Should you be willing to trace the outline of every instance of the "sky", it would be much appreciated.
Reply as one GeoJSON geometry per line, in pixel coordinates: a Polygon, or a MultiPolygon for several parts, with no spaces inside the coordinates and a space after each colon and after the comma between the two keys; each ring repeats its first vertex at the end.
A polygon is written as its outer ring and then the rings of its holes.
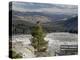
{"type": "Polygon", "coordinates": [[[76,5],[70,5],[56,4],[52,4],[48,3],[50,4],[46,3],[40,3],[26,2],[12,2],[12,10],[16,11],[25,12],[41,12],[45,13],[58,14],[73,14],[74,15],[78,13],[78,6],[76,5]]]}

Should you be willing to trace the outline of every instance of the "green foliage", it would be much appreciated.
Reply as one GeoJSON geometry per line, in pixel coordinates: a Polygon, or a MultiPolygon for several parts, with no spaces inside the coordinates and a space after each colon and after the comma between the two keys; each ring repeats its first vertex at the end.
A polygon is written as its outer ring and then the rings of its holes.
{"type": "Polygon", "coordinates": [[[36,26],[33,27],[32,32],[33,33],[31,33],[33,37],[31,41],[33,43],[31,43],[34,48],[38,50],[36,51],[43,51],[44,49],[44,52],[47,48],[47,46],[48,42],[44,40],[45,34],[40,23],[37,23],[36,26]]]}
{"type": "Polygon", "coordinates": [[[16,53],[16,51],[10,50],[11,54],[12,54],[11,57],[12,59],[21,58],[22,58],[21,54],[20,53],[16,53]]]}

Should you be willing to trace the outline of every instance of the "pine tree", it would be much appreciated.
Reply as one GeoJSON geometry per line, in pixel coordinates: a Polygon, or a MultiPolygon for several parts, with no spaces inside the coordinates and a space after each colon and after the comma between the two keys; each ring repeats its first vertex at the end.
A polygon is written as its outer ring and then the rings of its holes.
{"type": "Polygon", "coordinates": [[[33,33],[31,33],[33,37],[32,37],[31,41],[31,45],[38,51],[36,52],[42,52],[46,51],[48,43],[49,42],[44,40],[45,34],[43,30],[40,22],[38,21],[36,25],[33,27],[32,32],[33,33]]]}

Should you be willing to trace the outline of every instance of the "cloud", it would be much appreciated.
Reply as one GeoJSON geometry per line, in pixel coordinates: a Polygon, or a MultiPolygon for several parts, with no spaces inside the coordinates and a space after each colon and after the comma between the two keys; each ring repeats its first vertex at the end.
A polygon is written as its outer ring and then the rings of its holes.
{"type": "Polygon", "coordinates": [[[28,3],[24,2],[13,2],[13,3],[12,7],[13,5],[12,9],[17,11],[26,12],[38,12],[51,13],[56,13],[69,14],[77,14],[78,12],[78,7],[75,5],[69,5],[55,4],[48,4],[44,3],[46,4],[40,3],[33,3],[29,2],[31,3],[27,2],[28,3]]]}

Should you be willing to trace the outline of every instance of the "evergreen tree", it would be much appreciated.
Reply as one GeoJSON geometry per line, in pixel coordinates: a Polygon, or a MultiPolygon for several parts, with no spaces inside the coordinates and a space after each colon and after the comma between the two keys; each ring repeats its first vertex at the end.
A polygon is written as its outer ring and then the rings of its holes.
{"type": "Polygon", "coordinates": [[[33,37],[32,37],[31,41],[31,45],[38,51],[36,52],[42,52],[46,51],[48,43],[49,42],[44,40],[45,34],[43,30],[40,22],[38,21],[36,25],[33,27],[32,32],[33,33],[31,33],[33,37]]]}

